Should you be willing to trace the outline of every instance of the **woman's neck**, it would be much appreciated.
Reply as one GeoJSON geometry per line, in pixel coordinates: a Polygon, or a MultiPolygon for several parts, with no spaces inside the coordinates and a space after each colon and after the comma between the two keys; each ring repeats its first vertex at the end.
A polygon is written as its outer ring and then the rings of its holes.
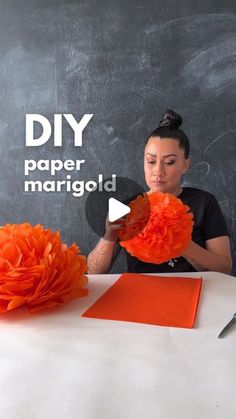
{"type": "MultiPolygon", "coordinates": [[[[184,188],[179,187],[176,191],[171,192],[167,192],[170,193],[177,197],[182,193],[183,189],[184,188]]],[[[149,194],[153,192],[154,191],[150,190],[147,192],[149,194]]]]}
{"type": "Polygon", "coordinates": [[[172,193],[174,195],[177,197],[182,193],[183,189],[184,188],[179,187],[178,190],[172,193]]]}

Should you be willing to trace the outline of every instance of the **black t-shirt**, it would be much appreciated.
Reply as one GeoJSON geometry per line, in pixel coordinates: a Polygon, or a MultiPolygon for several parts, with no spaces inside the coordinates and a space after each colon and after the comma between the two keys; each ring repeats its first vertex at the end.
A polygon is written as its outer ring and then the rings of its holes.
{"type": "MultiPolygon", "coordinates": [[[[185,204],[189,206],[192,213],[194,222],[192,236],[192,241],[193,241],[205,249],[205,241],[211,239],[222,236],[229,236],[225,220],[219,205],[214,195],[209,192],[195,188],[189,187],[185,187],[178,197],[185,204]]],[[[197,270],[183,257],[178,257],[170,260],[170,261],[160,264],[153,264],[144,262],[131,255],[124,248],[127,259],[127,271],[130,272],[149,273],[180,272],[194,272],[197,270]]]]}

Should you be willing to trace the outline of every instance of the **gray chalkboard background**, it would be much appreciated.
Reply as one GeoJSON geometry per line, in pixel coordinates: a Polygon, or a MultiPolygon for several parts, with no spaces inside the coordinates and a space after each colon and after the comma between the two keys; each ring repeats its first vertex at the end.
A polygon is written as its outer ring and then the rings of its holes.
{"type": "MultiPolygon", "coordinates": [[[[32,223],[42,223],[46,226],[60,231],[64,240],[69,244],[75,241],[86,256],[98,239],[87,223],[85,213],[86,194],[80,198],[74,198],[70,192],[54,193],[24,193],[23,159],[87,159],[79,175],[83,180],[96,179],[99,172],[108,177],[113,173],[131,178],[144,186],[143,169],[143,145],[146,137],[158,124],[162,112],[167,108],[173,108],[183,116],[184,122],[182,127],[190,138],[192,166],[183,181],[183,186],[199,187],[214,193],[220,204],[229,228],[234,259],[234,275],[236,271],[236,187],[236,120],[235,116],[236,88],[236,0],[193,0],[80,0],[76,1],[50,0],[0,0],[0,98],[1,200],[0,223],[18,223],[27,220],[32,223]],[[63,129],[64,139],[63,148],[54,148],[52,140],[38,148],[25,148],[25,113],[40,113],[52,121],[54,113],[72,113],[78,120],[86,113],[95,114],[84,133],[82,149],[73,147],[73,132],[65,123],[63,129]]],[[[120,272],[125,269],[124,255],[120,254],[111,272],[120,272]]],[[[49,179],[45,172],[40,174],[40,180],[49,179]]]]}

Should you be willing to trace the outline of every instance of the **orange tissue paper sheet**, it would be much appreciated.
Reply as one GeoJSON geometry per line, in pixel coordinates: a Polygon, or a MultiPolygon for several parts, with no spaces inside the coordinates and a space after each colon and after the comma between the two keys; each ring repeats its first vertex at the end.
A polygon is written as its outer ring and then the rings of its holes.
{"type": "Polygon", "coordinates": [[[196,316],[201,289],[202,278],[161,276],[150,275],[131,273],[124,273],[118,279],[91,307],[82,314],[83,317],[90,317],[100,319],[106,319],[142,323],[172,327],[193,328],[196,316]]]}

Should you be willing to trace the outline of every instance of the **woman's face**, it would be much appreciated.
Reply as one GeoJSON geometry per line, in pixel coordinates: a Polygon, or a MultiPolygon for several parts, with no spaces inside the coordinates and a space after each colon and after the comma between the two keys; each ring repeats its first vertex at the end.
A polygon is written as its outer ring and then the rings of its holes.
{"type": "Polygon", "coordinates": [[[186,173],[190,164],[190,160],[184,157],[184,150],[179,147],[179,141],[174,139],[155,137],[150,137],[146,145],[144,153],[144,170],[146,182],[151,192],[156,191],[174,193],[178,191],[180,186],[180,181],[182,173],[186,173]]]}

